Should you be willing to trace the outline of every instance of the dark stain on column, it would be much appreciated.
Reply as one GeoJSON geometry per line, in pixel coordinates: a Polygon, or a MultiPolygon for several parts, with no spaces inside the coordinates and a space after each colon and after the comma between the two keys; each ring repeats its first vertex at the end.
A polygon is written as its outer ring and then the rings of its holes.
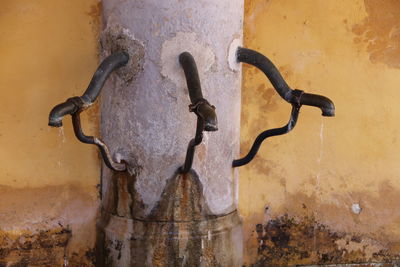
{"type": "MultiPolygon", "coordinates": [[[[233,255],[240,255],[235,250],[238,245],[234,241],[237,234],[241,234],[240,227],[241,223],[236,211],[225,215],[213,215],[206,203],[203,194],[203,189],[200,179],[193,170],[185,174],[177,173],[169,179],[159,202],[145,218],[136,215],[134,206],[130,205],[131,218],[122,217],[117,214],[103,215],[103,228],[107,229],[107,224],[113,224],[110,220],[129,228],[122,230],[123,234],[108,232],[107,237],[99,240],[106,249],[103,249],[105,266],[113,266],[112,263],[127,264],[124,260],[129,257],[131,266],[200,266],[204,264],[211,266],[236,266],[233,255]],[[228,248],[221,251],[221,247],[228,248]]],[[[140,205],[137,194],[134,189],[134,177],[120,173],[115,175],[117,179],[126,179],[127,184],[126,189],[130,196],[129,201],[140,205]]],[[[129,199],[125,197],[121,199],[116,202],[126,201],[129,199]]],[[[121,187],[123,183],[119,182],[117,186],[121,187]]]]}

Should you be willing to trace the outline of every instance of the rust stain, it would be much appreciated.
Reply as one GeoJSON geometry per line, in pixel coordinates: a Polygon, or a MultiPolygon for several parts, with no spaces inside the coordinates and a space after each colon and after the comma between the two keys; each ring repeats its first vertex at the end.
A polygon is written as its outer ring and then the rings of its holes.
{"type": "Polygon", "coordinates": [[[189,173],[183,174],[178,173],[173,177],[169,179],[166,186],[161,199],[151,213],[147,219],[169,221],[184,221],[201,220],[207,217],[210,212],[208,207],[202,194],[203,188],[201,183],[196,173],[192,169],[189,173]]]}
{"type": "Polygon", "coordinates": [[[400,18],[399,14],[400,6],[400,1],[396,0],[387,0],[383,1],[379,0],[364,0],[366,11],[368,15],[362,23],[354,25],[352,29],[353,33],[358,36],[354,39],[355,43],[363,42],[367,44],[367,50],[370,55],[371,62],[376,63],[382,63],[392,68],[400,68],[400,18]]]}

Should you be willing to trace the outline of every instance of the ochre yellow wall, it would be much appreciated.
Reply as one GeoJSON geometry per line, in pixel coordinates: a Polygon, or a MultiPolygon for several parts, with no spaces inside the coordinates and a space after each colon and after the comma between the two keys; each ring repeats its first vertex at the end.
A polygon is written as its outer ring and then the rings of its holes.
{"type": "MultiPolygon", "coordinates": [[[[17,247],[30,241],[38,254],[32,256],[32,264],[45,264],[47,259],[50,265],[59,260],[56,253],[64,254],[64,247],[68,247],[68,253],[77,252],[83,255],[94,246],[95,235],[95,220],[98,204],[99,162],[96,148],[79,143],[74,137],[69,116],[64,122],[64,136],[59,129],[47,127],[49,112],[53,106],[72,96],[81,94],[86,88],[97,65],[97,37],[99,14],[99,4],[97,0],[39,0],[35,1],[17,0],[2,0],[0,10],[0,31],[1,35],[0,48],[0,176],[0,246],[3,250],[17,247]],[[52,245],[54,255],[38,259],[42,247],[38,243],[47,238],[59,243],[52,245]],[[59,236],[63,241],[52,240],[59,236]],[[39,231],[50,231],[39,235],[39,231]]],[[[97,133],[98,116],[95,110],[89,110],[83,122],[85,130],[90,133],[97,133]]],[[[21,250],[19,256],[8,249],[8,253],[1,253],[0,262],[17,262],[25,255],[21,250]]]]}
{"type": "MultiPolygon", "coordinates": [[[[281,0],[246,0],[245,46],[261,51],[276,64],[292,87],[328,96],[335,102],[337,110],[335,118],[322,118],[316,108],[303,107],[297,126],[290,134],[266,140],[256,159],[241,169],[240,210],[244,219],[246,263],[264,262],[285,264],[369,261],[387,260],[400,252],[400,212],[397,206],[400,200],[398,124],[400,71],[400,35],[399,2],[395,0],[336,1],[308,0],[297,1],[281,0]],[[352,204],[359,204],[363,210],[358,215],[351,211],[352,204]]],[[[25,255],[20,244],[34,244],[32,259],[36,264],[59,261],[65,253],[72,255],[69,260],[90,265],[95,237],[95,219],[98,203],[99,163],[97,150],[93,147],[79,143],[73,135],[69,117],[64,122],[64,138],[58,130],[47,127],[48,113],[53,106],[71,96],[81,94],[86,87],[97,65],[97,40],[99,4],[96,0],[41,0],[35,1],[3,0],[0,10],[0,92],[2,101],[0,107],[0,230],[0,248],[9,252],[0,256],[0,262],[17,262],[25,255]],[[53,255],[46,255],[42,240],[52,243],[53,255]]],[[[253,67],[244,67],[242,118],[242,154],[246,153],[258,132],[286,124],[291,107],[281,99],[263,75],[253,67]]],[[[97,110],[91,109],[82,124],[88,133],[97,133],[97,110]]]]}
{"type": "MultiPolygon", "coordinates": [[[[256,158],[248,165],[240,169],[240,212],[244,218],[246,263],[264,262],[285,264],[294,263],[314,263],[376,261],[389,260],[400,253],[400,142],[399,138],[400,91],[400,2],[395,0],[356,0],[352,1],[292,0],[247,0],[245,13],[245,47],[255,49],[266,55],[276,64],[291,87],[327,96],[336,104],[336,118],[322,118],[320,110],[306,106],[302,108],[297,125],[293,131],[286,135],[265,140],[256,158]],[[358,215],[352,211],[352,204],[359,204],[362,210],[358,215]]],[[[242,93],[242,156],[246,153],[257,134],[266,129],[283,126],[289,119],[290,105],[282,100],[262,73],[253,67],[245,66],[242,93]]]]}

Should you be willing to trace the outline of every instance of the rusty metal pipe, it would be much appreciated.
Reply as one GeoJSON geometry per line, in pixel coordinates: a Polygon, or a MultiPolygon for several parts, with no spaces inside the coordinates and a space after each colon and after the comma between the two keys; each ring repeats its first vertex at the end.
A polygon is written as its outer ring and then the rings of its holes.
{"type": "Polygon", "coordinates": [[[322,116],[335,116],[335,107],[332,101],[328,98],[320,95],[305,93],[300,90],[290,88],[276,67],[268,58],[254,50],[243,48],[238,48],[237,53],[237,61],[250,64],[261,70],[268,78],[275,89],[281,97],[292,105],[292,112],[288,124],[283,127],[267,130],[258,135],[247,155],[240,159],[232,161],[232,167],[237,167],[242,166],[250,162],[255,156],[264,140],[269,137],[274,136],[281,135],[286,133],[293,129],[297,121],[299,111],[302,105],[314,106],[320,108],[322,112],[322,116]]]}
{"type": "Polygon", "coordinates": [[[105,58],[97,69],[90,82],[88,87],[84,93],[80,98],[80,106],[76,106],[77,101],[71,101],[71,98],[66,100],[66,102],[60,104],[54,107],[51,111],[49,117],[49,121],[48,125],[54,127],[62,127],[62,121],[64,116],[69,114],[71,115],[81,109],[86,109],[94,103],[98,96],[104,84],[111,72],[125,65],[129,60],[129,55],[124,52],[117,52],[105,58]]]}
{"type": "Polygon", "coordinates": [[[204,131],[218,131],[218,126],[217,117],[215,111],[215,107],[209,104],[209,102],[205,99],[203,97],[200,81],[196,64],[194,59],[192,55],[188,52],[182,52],[179,57],[179,61],[184,71],[186,79],[190,99],[192,104],[189,106],[190,110],[194,112],[204,120],[204,131]]]}
{"type": "Polygon", "coordinates": [[[187,173],[191,170],[196,146],[202,142],[203,135],[203,131],[218,131],[218,126],[217,117],[214,106],[209,103],[203,96],[196,64],[192,55],[188,52],[182,52],[179,57],[179,61],[184,71],[187,83],[191,103],[189,107],[190,112],[194,112],[197,116],[197,123],[195,137],[190,141],[188,146],[184,165],[180,168],[180,172],[187,173]]]}
{"type": "Polygon", "coordinates": [[[110,169],[117,171],[126,171],[126,164],[117,162],[112,159],[111,154],[106,144],[99,138],[91,136],[86,136],[82,131],[80,119],[80,113],[92,105],[96,100],[105,82],[111,73],[113,71],[125,65],[129,60],[129,55],[124,52],[118,52],[109,56],[103,60],[93,76],[89,86],[81,97],[73,97],[68,99],[64,102],[54,107],[51,111],[49,117],[49,126],[56,127],[61,127],[64,116],[68,114],[72,116],[72,121],[75,135],[79,141],[88,144],[92,144],[98,146],[105,163],[110,169]]]}
{"type": "Polygon", "coordinates": [[[320,108],[322,112],[322,116],[334,116],[335,112],[335,106],[331,100],[323,96],[313,94],[303,93],[299,99],[294,93],[293,94],[294,90],[291,89],[283,78],[279,71],[271,61],[267,57],[256,51],[250,49],[244,48],[238,48],[237,53],[237,60],[254,66],[261,70],[267,77],[270,81],[273,86],[278,93],[283,99],[292,104],[296,104],[314,106],[320,108]]]}

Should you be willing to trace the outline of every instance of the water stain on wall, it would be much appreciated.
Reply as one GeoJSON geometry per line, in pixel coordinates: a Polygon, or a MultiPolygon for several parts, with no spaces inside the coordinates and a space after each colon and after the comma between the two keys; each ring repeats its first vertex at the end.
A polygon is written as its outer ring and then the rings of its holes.
{"type": "Polygon", "coordinates": [[[373,262],[393,262],[393,259],[399,257],[399,255],[393,255],[381,244],[374,240],[366,238],[360,235],[353,235],[342,232],[336,232],[324,225],[319,223],[312,217],[305,217],[298,219],[285,215],[269,221],[265,224],[257,224],[255,228],[256,237],[258,242],[258,259],[256,263],[250,266],[286,266],[302,264],[327,264],[350,263],[373,262]]]}
{"type": "Polygon", "coordinates": [[[248,251],[248,258],[246,263],[250,266],[288,266],[302,264],[345,264],[373,262],[393,263],[400,260],[399,244],[394,233],[390,236],[387,231],[397,231],[400,212],[389,212],[395,209],[400,199],[398,190],[392,187],[388,180],[380,185],[378,194],[374,196],[365,191],[358,191],[350,192],[346,195],[337,195],[332,198],[336,201],[328,203],[320,203],[321,196],[315,193],[309,196],[301,192],[292,194],[286,193],[285,200],[286,212],[270,210],[278,207],[270,207],[268,202],[264,211],[264,220],[260,217],[250,218],[245,225],[246,232],[251,233],[245,240],[248,251]],[[356,199],[363,209],[357,214],[351,208],[356,199]]]}
{"type": "Polygon", "coordinates": [[[78,186],[50,186],[38,188],[14,188],[0,185],[0,194],[2,198],[0,205],[0,267],[5,266],[62,266],[66,263],[70,266],[95,266],[93,249],[95,220],[97,211],[89,211],[89,207],[97,206],[97,197],[78,186]]]}
{"type": "Polygon", "coordinates": [[[71,230],[66,227],[61,226],[50,230],[42,230],[37,233],[31,233],[15,234],[8,232],[0,231],[0,267],[12,266],[14,267],[21,266],[44,267],[57,266],[75,266],[86,267],[95,266],[95,261],[93,249],[78,251],[74,251],[72,255],[68,255],[68,245],[72,236],[71,230]]]}
{"type": "Polygon", "coordinates": [[[60,227],[59,229],[45,231],[41,231],[36,234],[27,233],[15,236],[6,232],[0,232],[0,266],[20,266],[62,266],[65,257],[65,253],[68,242],[70,239],[71,231],[65,228],[60,227]]]}
{"type": "Polygon", "coordinates": [[[400,68],[400,18],[399,14],[400,6],[400,1],[394,0],[387,0],[383,1],[379,0],[364,0],[367,16],[362,23],[353,26],[352,30],[357,36],[354,40],[355,43],[366,43],[371,62],[376,63],[382,63],[392,68],[400,68]]]}

